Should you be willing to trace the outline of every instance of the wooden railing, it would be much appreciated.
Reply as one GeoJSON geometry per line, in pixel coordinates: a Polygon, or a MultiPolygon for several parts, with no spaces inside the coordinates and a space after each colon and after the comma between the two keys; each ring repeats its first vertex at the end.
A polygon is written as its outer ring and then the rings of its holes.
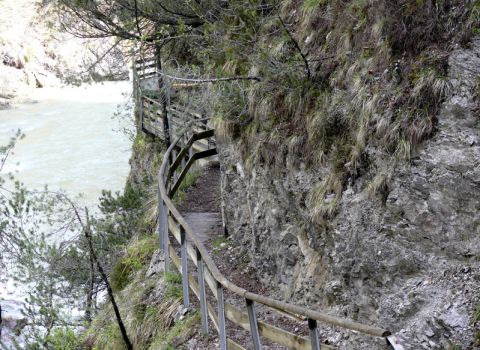
{"type": "Polygon", "coordinates": [[[158,75],[157,74],[157,63],[155,59],[156,58],[150,57],[145,59],[140,60],[136,60],[134,63],[133,68],[137,75],[138,79],[143,79],[158,75]]]}
{"type": "MultiPolygon", "coordinates": [[[[207,130],[206,119],[199,114],[176,104],[173,104],[166,107],[168,115],[170,133],[174,136],[179,134],[179,133],[188,123],[193,121],[190,128],[190,132],[199,132],[207,130]]],[[[142,129],[148,133],[152,134],[164,140],[164,130],[163,113],[160,102],[149,97],[142,96],[141,101],[141,111],[140,116],[142,129]]]]}
{"type": "MultiPolygon", "coordinates": [[[[167,131],[170,136],[175,136],[188,122],[193,121],[190,128],[192,132],[200,132],[206,130],[206,121],[204,116],[197,112],[193,111],[178,104],[174,104],[164,103],[166,99],[165,91],[149,90],[143,88],[141,82],[147,79],[158,78],[157,73],[157,68],[154,58],[141,61],[136,61],[133,66],[134,97],[136,102],[136,109],[139,116],[139,129],[146,133],[157,137],[165,141],[167,131]],[[155,93],[159,96],[154,97],[155,93]],[[167,122],[167,128],[164,127],[167,122]]],[[[185,84],[181,84],[183,89],[185,84]]],[[[169,88],[175,88],[174,85],[169,88]]]]}
{"type": "Polygon", "coordinates": [[[319,343],[317,324],[319,322],[376,337],[384,337],[389,349],[402,350],[397,340],[388,330],[359,323],[256,294],[237,286],[221,273],[205,247],[173,203],[172,199],[189,169],[197,160],[215,155],[217,151],[213,147],[195,152],[195,143],[209,139],[208,145],[213,146],[214,131],[190,132],[191,123],[178,137],[167,150],[159,173],[159,230],[161,246],[165,256],[165,271],[170,270],[170,260],[182,275],[183,295],[184,306],[189,307],[189,290],[195,294],[200,303],[203,332],[208,332],[208,319],[210,319],[219,335],[221,349],[245,349],[226,336],[226,319],[250,332],[254,349],[261,349],[261,336],[270,341],[295,349],[334,349],[331,346],[319,343]],[[310,338],[303,337],[256,319],[255,304],[261,304],[282,314],[290,314],[305,320],[310,330],[310,338]],[[242,310],[225,300],[224,290],[229,291],[244,300],[246,310],[242,310]],[[216,305],[215,309],[206,299],[206,285],[211,289],[216,305]],[[197,271],[197,281],[188,270],[190,260],[197,271]],[[171,237],[180,245],[180,258],[177,254],[171,243],[171,237]]]}
{"type": "MultiPolygon", "coordinates": [[[[170,271],[172,262],[182,276],[183,303],[186,308],[190,305],[190,291],[194,294],[199,301],[201,317],[201,324],[203,332],[207,333],[211,323],[218,334],[220,349],[246,349],[227,336],[227,320],[249,332],[253,349],[261,349],[262,339],[285,346],[291,349],[336,349],[332,346],[320,343],[317,322],[330,326],[334,326],[370,336],[384,338],[387,348],[391,350],[403,350],[396,337],[388,330],[329,315],[325,313],[288,303],[251,292],[236,285],[221,273],[206,248],[173,203],[173,198],[183,180],[195,162],[217,154],[214,131],[208,127],[207,119],[197,113],[175,105],[169,105],[166,109],[175,139],[170,145],[165,153],[158,177],[158,230],[161,249],[165,256],[165,271],[170,271]],[[309,330],[309,337],[301,336],[282,328],[257,319],[256,305],[269,308],[280,315],[290,315],[305,322],[309,330]],[[225,290],[243,301],[244,307],[240,308],[227,300],[225,290]],[[173,245],[175,241],[179,245],[180,257],[173,245]],[[196,271],[196,276],[188,268],[193,266],[196,271]],[[210,295],[206,287],[210,289],[210,295]]],[[[141,95],[141,91],[135,95],[140,101],[142,129],[161,138],[163,134],[161,103],[155,99],[141,95]]],[[[145,69],[136,75],[136,79],[151,76],[151,69],[155,64],[144,64],[145,69]]]]}

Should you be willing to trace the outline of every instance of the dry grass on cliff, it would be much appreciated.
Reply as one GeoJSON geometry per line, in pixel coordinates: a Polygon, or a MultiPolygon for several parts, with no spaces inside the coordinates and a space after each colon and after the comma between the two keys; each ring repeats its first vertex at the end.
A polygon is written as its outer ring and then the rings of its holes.
{"type": "MultiPolygon", "coordinates": [[[[247,109],[241,100],[229,101],[238,104],[237,111],[247,115],[233,117],[224,114],[215,124],[221,136],[239,141],[246,163],[252,167],[262,165],[280,174],[287,169],[305,165],[314,171],[319,168],[330,169],[330,175],[320,180],[308,197],[313,218],[333,216],[345,184],[365,175],[371,177],[370,193],[384,195],[388,188],[388,178],[398,162],[408,160],[416,147],[435,132],[436,117],[443,101],[452,93],[448,78],[448,53],[458,45],[464,45],[480,26],[479,20],[480,6],[478,1],[452,1],[447,4],[431,1],[355,0],[346,2],[338,0],[281,1],[281,9],[275,9],[271,18],[258,18],[261,34],[255,46],[249,53],[249,60],[245,61],[246,54],[231,54],[223,66],[238,69],[240,64],[247,64],[264,79],[259,83],[252,83],[247,88],[247,109]],[[309,80],[298,48],[308,59],[311,76],[309,80]],[[277,19],[280,15],[289,30],[289,36],[277,19]]],[[[230,106],[224,110],[236,110],[230,106]]]]}

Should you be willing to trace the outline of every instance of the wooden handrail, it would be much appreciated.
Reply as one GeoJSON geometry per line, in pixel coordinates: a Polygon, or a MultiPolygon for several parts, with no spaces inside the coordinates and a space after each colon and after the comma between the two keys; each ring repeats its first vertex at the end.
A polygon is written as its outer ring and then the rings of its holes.
{"type": "MultiPolygon", "coordinates": [[[[320,349],[318,338],[317,321],[372,336],[384,338],[390,350],[403,350],[396,337],[385,329],[360,323],[349,319],[338,317],[250,292],[238,286],[222,274],[205,247],[173,203],[172,198],[192,164],[199,159],[215,154],[217,149],[210,149],[211,140],[214,136],[214,130],[206,130],[196,132],[193,126],[204,119],[200,113],[174,105],[169,105],[166,112],[176,119],[185,121],[190,120],[180,132],[176,132],[176,138],[166,150],[158,176],[159,206],[159,230],[161,247],[165,255],[165,271],[169,270],[170,259],[181,273],[184,296],[184,304],[188,304],[188,289],[192,289],[199,299],[201,307],[202,327],[205,333],[208,329],[208,316],[212,319],[219,336],[220,349],[244,349],[226,336],[225,316],[243,329],[250,330],[255,350],[261,348],[260,335],[280,344],[289,346],[293,349],[320,349]],[[310,330],[310,338],[304,338],[256,319],[254,308],[255,303],[263,305],[282,314],[292,315],[307,322],[310,330]],[[246,301],[247,314],[224,301],[223,289],[230,291],[246,301]],[[205,281],[217,300],[218,312],[216,316],[214,308],[205,300],[205,281]],[[187,260],[188,256],[194,262],[194,266],[198,269],[199,284],[187,273],[187,260]],[[181,260],[169,242],[169,230],[181,246],[181,260]],[[203,140],[209,140],[208,144],[200,147],[196,144],[203,140]],[[180,176],[176,172],[180,166],[180,176]]],[[[149,119],[154,121],[158,116],[153,106],[161,106],[161,102],[140,94],[140,106],[151,112],[149,119]]],[[[137,79],[158,73],[156,71],[145,73],[146,69],[156,69],[151,60],[145,60],[139,65],[135,62],[135,68],[140,68],[140,74],[136,74],[137,79]]],[[[159,131],[154,127],[146,130],[155,134],[159,131]]],[[[333,347],[322,345],[322,349],[333,349],[333,347]]],[[[178,127],[182,124],[171,120],[178,127]]],[[[143,127],[143,111],[142,113],[142,129],[143,127]]]]}
{"type": "MultiPolygon", "coordinates": [[[[200,256],[209,273],[217,284],[244,299],[261,304],[279,311],[304,317],[309,320],[319,321],[331,325],[373,336],[385,338],[391,349],[399,350],[403,348],[399,345],[395,337],[391,335],[391,332],[385,329],[334,316],[321,312],[288,303],[251,292],[240,287],[233,283],[221,273],[205,247],[173,203],[171,198],[173,193],[167,189],[169,183],[178,167],[181,165],[182,161],[190,151],[195,141],[211,138],[213,134],[213,130],[199,134],[194,134],[186,143],[179,153],[177,158],[172,158],[172,165],[169,167],[169,160],[174,149],[179,149],[178,144],[185,137],[186,133],[193,123],[191,121],[165,152],[164,159],[160,168],[158,185],[159,189],[159,197],[168,215],[162,219],[167,221],[166,231],[164,239],[168,240],[168,216],[172,217],[175,221],[184,231],[190,243],[200,256]]],[[[173,186],[177,189],[181,179],[173,186]]],[[[191,258],[193,253],[191,247],[189,250],[191,258]]]]}

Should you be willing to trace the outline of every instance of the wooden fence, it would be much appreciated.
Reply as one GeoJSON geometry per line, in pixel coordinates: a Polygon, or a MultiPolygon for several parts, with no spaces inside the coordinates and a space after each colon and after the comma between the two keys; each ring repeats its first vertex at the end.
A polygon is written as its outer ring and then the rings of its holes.
{"type": "MultiPolygon", "coordinates": [[[[165,271],[171,270],[171,262],[182,275],[183,303],[186,308],[190,305],[190,292],[194,294],[199,301],[200,307],[202,329],[206,334],[211,326],[218,332],[220,349],[246,349],[227,336],[226,320],[250,332],[252,347],[256,350],[261,349],[263,339],[294,349],[304,350],[335,349],[331,346],[319,342],[317,322],[371,336],[383,338],[388,349],[393,350],[403,350],[396,337],[388,330],[360,323],[253,293],[236,285],[220,272],[204,245],[175,206],[172,199],[189,170],[198,160],[217,155],[214,130],[209,129],[202,116],[191,111],[183,110],[175,106],[168,106],[167,111],[170,116],[176,137],[165,153],[158,177],[158,231],[160,239],[160,246],[165,255],[165,271]],[[255,309],[256,305],[262,305],[281,315],[290,315],[305,322],[308,326],[310,336],[304,337],[257,319],[255,309]],[[244,307],[240,308],[227,300],[225,290],[244,301],[244,307]],[[180,248],[180,257],[172,244],[175,240],[180,248]],[[211,292],[210,302],[207,297],[208,293],[207,286],[211,292]],[[192,265],[196,271],[187,271],[192,265]]],[[[144,118],[142,122],[147,130],[161,137],[161,128],[154,125],[161,123],[158,102],[150,98],[141,97],[144,118]]]]}

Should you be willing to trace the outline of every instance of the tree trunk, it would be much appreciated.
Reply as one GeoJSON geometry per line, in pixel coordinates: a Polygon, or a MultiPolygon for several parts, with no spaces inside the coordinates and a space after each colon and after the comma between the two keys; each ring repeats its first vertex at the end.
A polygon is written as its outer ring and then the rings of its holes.
{"type": "Polygon", "coordinates": [[[87,240],[91,257],[95,263],[98,270],[103,280],[106,285],[108,294],[116,317],[116,319],[122,335],[122,337],[128,350],[133,350],[133,347],[128,336],[127,332],[121,317],[120,312],[114,297],[113,291],[109,282],[106,274],[101,264],[98,259],[95,251],[93,246],[88,211],[86,207],[86,225],[84,229],[85,236],[87,240]]]}
{"type": "Polygon", "coordinates": [[[93,304],[92,300],[93,298],[94,282],[95,276],[94,267],[94,263],[92,255],[90,253],[90,277],[87,291],[86,302],[85,319],[88,324],[90,324],[92,320],[92,312],[93,304]]]}

